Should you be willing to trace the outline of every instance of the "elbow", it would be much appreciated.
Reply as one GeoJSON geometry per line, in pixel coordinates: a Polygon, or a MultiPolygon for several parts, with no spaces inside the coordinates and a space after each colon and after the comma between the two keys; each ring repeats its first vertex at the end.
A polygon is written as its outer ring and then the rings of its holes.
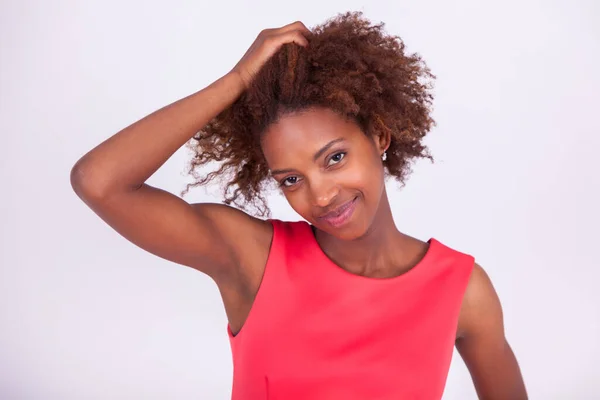
{"type": "Polygon", "coordinates": [[[86,166],[79,160],[72,168],[70,172],[70,183],[72,188],[77,195],[79,197],[84,200],[89,200],[93,199],[97,200],[105,198],[108,192],[105,185],[102,184],[102,180],[97,177],[93,172],[93,167],[86,166]]]}

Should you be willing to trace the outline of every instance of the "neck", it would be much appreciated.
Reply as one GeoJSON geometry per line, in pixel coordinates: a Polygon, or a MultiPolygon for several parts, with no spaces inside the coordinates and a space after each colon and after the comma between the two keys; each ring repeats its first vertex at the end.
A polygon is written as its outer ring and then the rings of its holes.
{"type": "Polygon", "coordinates": [[[364,235],[351,241],[342,240],[317,229],[315,235],[318,243],[328,257],[342,268],[357,275],[368,276],[378,276],[389,275],[394,269],[405,250],[398,243],[406,240],[407,236],[396,229],[387,195],[384,191],[377,213],[370,227],[364,235]]]}

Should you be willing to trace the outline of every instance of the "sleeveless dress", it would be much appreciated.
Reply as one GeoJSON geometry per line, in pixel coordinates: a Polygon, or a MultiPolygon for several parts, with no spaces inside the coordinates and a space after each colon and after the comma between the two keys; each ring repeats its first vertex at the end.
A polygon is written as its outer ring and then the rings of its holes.
{"type": "Polygon", "coordinates": [[[449,248],[433,238],[428,241],[429,247],[423,259],[409,271],[397,277],[380,279],[360,276],[346,271],[329,259],[318,245],[310,225],[304,221],[292,222],[270,220],[274,229],[271,247],[261,284],[248,316],[240,332],[234,336],[228,324],[227,329],[233,357],[233,375],[232,400],[313,400],[440,399],[443,393],[452,356],[461,302],[474,264],[474,257],[449,248]]]}

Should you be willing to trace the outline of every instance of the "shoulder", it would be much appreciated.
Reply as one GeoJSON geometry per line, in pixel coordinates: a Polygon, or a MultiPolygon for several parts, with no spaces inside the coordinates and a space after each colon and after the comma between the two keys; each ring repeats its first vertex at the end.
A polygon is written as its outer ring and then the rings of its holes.
{"type": "Polygon", "coordinates": [[[197,203],[191,205],[197,214],[208,222],[212,228],[212,234],[216,235],[228,245],[237,261],[238,265],[261,263],[266,256],[270,247],[273,236],[273,226],[270,221],[252,216],[243,211],[224,204],[214,203],[197,203]]]}
{"type": "Polygon", "coordinates": [[[195,203],[191,205],[197,214],[210,220],[214,228],[232,237],[239,237],[249,233],[265,239],[272,235],[272,225],[269,221],[255,217],[243,211],[227,205],[218,203],[195,203]]]}
{"type": "Polygon", "coordinates": [[[481,265],[474,263],[464,295],[460,312],[458,327],[457,338],[463,338],[469,336],[475,336],[485,334],[489,334],[495,331],[503,332],[503,318],[501,304],[495,289],[488,275],[481,265]]]}
{"type": "Polygon", "coordinates": [[[473,380],[479,398],[518,399],[528,399],[526,390],[517,360],[505,336],[502,307],[499,299],[488,275],[480,265],[475,263],[464,297],[459,319],[456,347],[467,367],[473,380]]]}

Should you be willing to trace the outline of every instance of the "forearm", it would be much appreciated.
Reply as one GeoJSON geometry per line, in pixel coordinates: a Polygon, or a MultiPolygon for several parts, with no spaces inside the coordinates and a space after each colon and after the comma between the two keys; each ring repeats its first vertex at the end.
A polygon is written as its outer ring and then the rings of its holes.
{"type": "Polygon", "coordinates": [[[164,107],[156,111],[127,127],[109,138],[84,155],[74,166],[71,173],[71,181],[74,188],[79,191],[86,191],[98,196],[106,196],[116,191],[131,190],[139,187],[183,145],[212,119],[229,106],[240,96],[244,89],[243,83],[236,74],[227,74],[207,87],[193,94],[164,107]]]}

